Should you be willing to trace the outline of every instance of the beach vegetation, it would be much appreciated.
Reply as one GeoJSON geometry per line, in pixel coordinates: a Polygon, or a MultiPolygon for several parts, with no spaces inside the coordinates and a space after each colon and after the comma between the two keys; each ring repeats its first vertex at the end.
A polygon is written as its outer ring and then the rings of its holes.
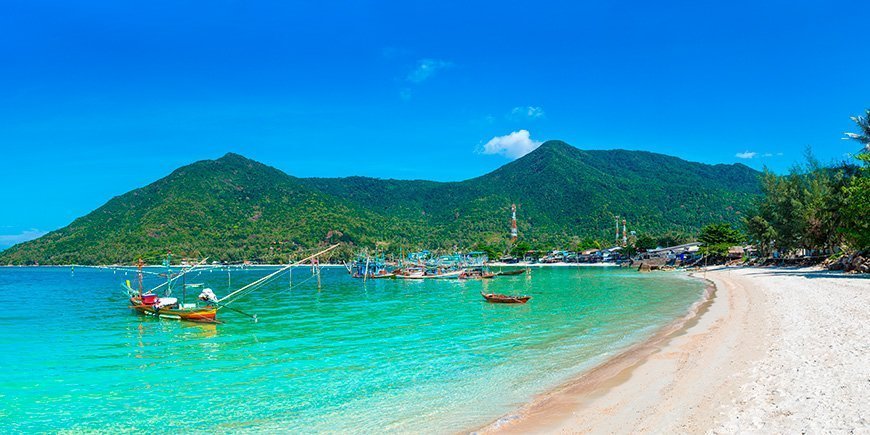
{"type": "Polygon", "coordinates": [[[863,251],[870,248],[870,147],[870,126],[868,122],[868,116],[852,117],[858,128],[858,133],[847,133],[847,138],[860,142],[862,147],[852,160],[822,164],[808,149],[804,164],[794,166],[787,174],[779,175],[767,170],[762,174],[761,183],[762,195],[757,199],[755,212],[745,216],[743,223],[750,241],[755,244],[762,255],[771,255],[776,252],[783,255],[800,250],[816,255],[830,255],[840,250],[863,251]]]}
{"type": "Polygon", "coordinates": [[[702,243],[702,252],[706,254],[723,256],[728,254],[729,248],[735,245],[743,243],[745,237],[741,232],[728,223],[717,223],[707,225],[703,227],[697,240],[702,243]]]}

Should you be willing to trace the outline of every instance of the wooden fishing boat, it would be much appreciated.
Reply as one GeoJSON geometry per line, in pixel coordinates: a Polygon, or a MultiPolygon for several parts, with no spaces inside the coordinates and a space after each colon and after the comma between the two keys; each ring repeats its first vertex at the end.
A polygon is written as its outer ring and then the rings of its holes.
{"type": "Polygon", "coordinates": [[[530,300],[531,296],[515,296],[499,294],[489,293],[485,293],[481,292],[481,294],[485,300],[491,303],[516,304],[524,304],[530,300]]]}
{"type": "Polygon", "coordinates": [[[452,271],[432,273],[427,273],[423,278],[436,279],[457,279],[461,276],[462,272],[458,270],[456,271],[452,271]]]}
{"type": "Polygon", "coordinates": [[[362,279],[393,279],[396,273],[388,272],[385,259],[383,255],[373,257],[365,253],[358,255],[356,259],[350,264],[345,265],[349,273],[353,278],[362,279]]]}
{"type": "Polygon", "coordinates": [[[465,268],[461,273],[459,277],[461,279],[491,279],[497,275],[487,270],[482,267],[471,267],[469,268],[465,268]]]}
{"type": "Polygon", "coordinates": [[[502,271],[495,272],[495,276],[513,276],[520,275],[527,272],[527,270],[525,269],[514,269],[516,270],[502,271]]]}
{"type": "Polygon", "coordinates": [[[131,308],[136,311],[143,314],[162,318],[187,321],[209,323],[217,323],[216,317],[217,311],[217,306],[211,306],[201,307],[191,306],[182,308],[177,302],[176,298],[158,298],[148,294],[140,296],[132,296],[130,299],[131,308]]]}
{"type": "Polygon", "coordinates": [[[375,274],[368,277],[370,279],[394,279],[396,276],[396,274],[391,272],[383,272],[385,273],[375,274]]]}
{"type": "Polygon", "coordinates": [[[454,271],[439,273],[431,273],[414,271],[410,273],[405,274],[399,273],[395,274],[395,277],[401,279],[421,280],[428,279],[457,279],[461,277],[462,271],[454,271]]]}
{"type": "Polygon", "coordinates": [[[147,291],[143,289],[142,274],[143,263],[140,258],[138,266],[139,274],[138,290],[133,289],[128,279],[123,286],[127,291],[129,295],[130,308],[139,313],[166,319],[205,323],[220,323],[216,318],[217,312],[221,309],[226,309],[249,317],[256,322],[258,317],[254,314],[249,314],[228,305],[236,300],[260,288],[265,283],[295,266],[300,265],[309,260],[314,264],[318,256],[327,253],[340,245],[336,244],[330,247],[297,262],[285,266],[230,293],[219,299],[210,288],[204,288],[198,296],[196,303],[185,303],[186,289],[202,287],[202,284],[187,284],[182,282],[181,287],[183,291],[181,301],[171,296],[173,283],[204,264],[206,259],[195,265],[184,269],[177,273],[171,273],[171,256],[168,256],[165,262],[167,269],[165,276],[167,281],[147,291]],[[157,295],[156,291],[165,287],[163,297],[157,295]]]}
{"type": "Polygon", "coordinates": [[[403,279],[422,279],[425,275],[425,270],[421,267],[412,266],[414,267],[407,267],[403,269],[398,270],[394,273],[396,278],[403,279]]]}

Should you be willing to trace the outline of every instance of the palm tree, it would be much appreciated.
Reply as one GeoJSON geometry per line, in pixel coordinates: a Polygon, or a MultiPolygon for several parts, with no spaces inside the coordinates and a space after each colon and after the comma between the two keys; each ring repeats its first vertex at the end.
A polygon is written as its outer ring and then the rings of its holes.
{"type": "Polygon", "coordinates": [[[870,109],[865,109],[865,116],[855,116],[850,118],[858,125],[860,133],[853,133],[849,132],[845,133],[846,137],[845,139],[850,139],[858,141],[864,145],[860,152],[870,152],[870,109]]]}

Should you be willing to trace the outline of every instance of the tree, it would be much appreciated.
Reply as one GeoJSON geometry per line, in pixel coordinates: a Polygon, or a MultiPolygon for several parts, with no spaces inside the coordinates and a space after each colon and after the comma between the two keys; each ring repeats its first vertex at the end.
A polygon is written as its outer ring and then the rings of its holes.
{"type": "Polygon", "coordinates": [[[656,239],[651,236],[647,234],[642,234],[637,237],[635,244],[635,247],[639,250],[644,250],[644,251],[656,248],[657,247],[657,243],[656,239]]]}
{"type": "Polygon", "coordinates": [[[857,141],[863,145],[862,150],[855,156],[862,166],[840,187],[843,196],[842,207],[842,232],[850,246],[857,250],[865,250],[870,249],[870,109],[866,109],[865,116],[858,116],[850,118],[856,123],[859,133],[846,133],[846,137],[857,141]]]}
{"type": "Polygon", "coordinates": [[[761,216],[756,215],[745,219],[744,223],[746,227],[749,239],[756,247],[763,256],[768,256],[772,254],[771,248],[777,236],[775,229],[761,216]]]}
{"type": "Polygon", "coordinates": [[[842,211],[843,219],[842,231],[850,247],[858,251],[870,249],[870,153],[862,153],[855,157],[864,164],[857,175],[851,178],[848,184],[842,188],[844,198],[842,211]]]}
{"type": "Polygon", "coordinates": [[[712,254],[725,255],[730,247],[743,241],[743,235],[737,230],[727,223],[718,223],[714,224],[710,224],[702,228],[700,235],[698,239],[703,245],[704,252],[712,254]]]}
{"type": "Polygon", "coordinates": [[[846,132],[847,139],[856,140],[864,146],[860,152],[870,152],[870,109],[865,109],[865,116],[860,116],[850,117],[855,122],[859,129],[858,133],[846,132]]]}

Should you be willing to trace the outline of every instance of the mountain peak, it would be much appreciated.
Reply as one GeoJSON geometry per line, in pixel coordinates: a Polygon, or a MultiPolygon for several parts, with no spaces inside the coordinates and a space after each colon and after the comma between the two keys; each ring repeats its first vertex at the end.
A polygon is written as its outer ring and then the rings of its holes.
{"type": "Polygon", "coordinates": [[[231,152],[227,152],[227,153],[215,161],[222,162],[247,162],[251,160],[239,154],[231,152]]]}
{"type": "Polygon", "coordinates": [[[548,157],[549,158],[561,156],[570,155],[579,151],[579,149],[561,140],[548,140],[543,143],[537,148],[528,154],[534,158],[548,157]]]}
{"type": "Polygon", "coordinates": [[[558,140],[548,140],[540,145],[539,149],[557,149],[561,150],[575,148],[564,141],[558,140]]]}

